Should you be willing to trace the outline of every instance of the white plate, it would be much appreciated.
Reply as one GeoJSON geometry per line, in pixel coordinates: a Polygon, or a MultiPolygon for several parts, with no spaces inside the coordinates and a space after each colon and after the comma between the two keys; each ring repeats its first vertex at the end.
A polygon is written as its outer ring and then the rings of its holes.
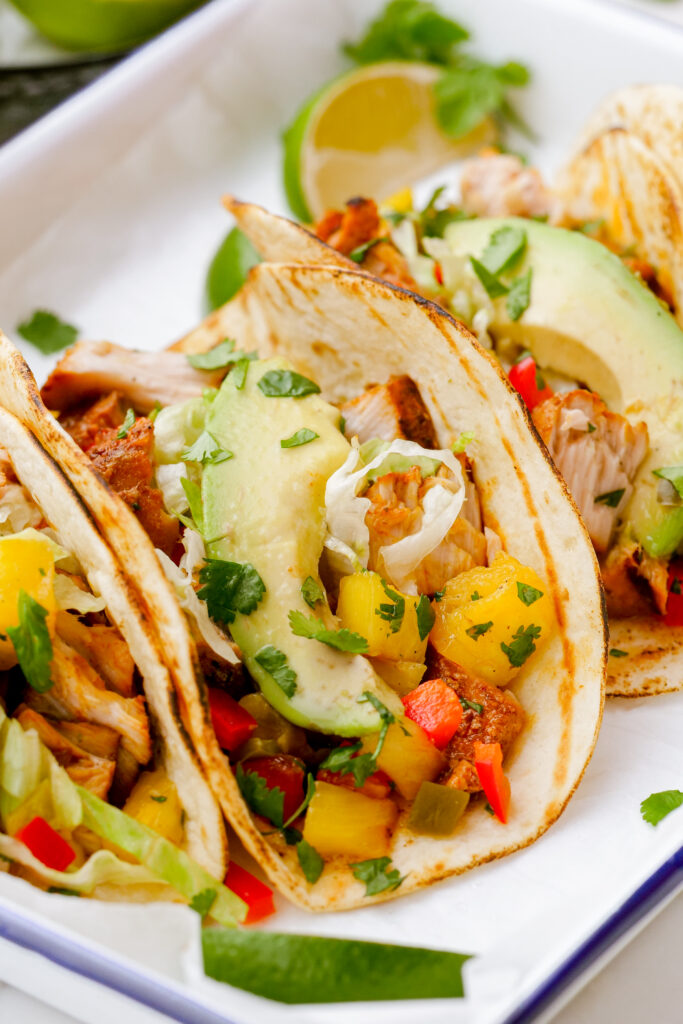
{"type": "MultiPolygon", "coordinates": [[[[0,157],[0,320],[8,330],[37,307],[53,309],[91,335],[153,350],[180,335],[201,317],[205,267],[229,225],[218,199],[225,190],[285,211],[280,178],[280,132],[309,91],[344,67],[338,43],[356,34],[380,4],[372,0],[217,0],[3,149],[0,157]]],[[[680,786],[683,697],[674,695],[643,701],[609,702],[595,756],[568,810],[548,834],[526,851],[394,903],[341,915],[311,916],[282,904],[272,928],[410,942],[476,953],[467,971],[468,999],[457,1003],[354,1005],[353,1021],[498,1021],[529,1020],[679,884],[682,870],[683,816],[673,814],[655,830],[641,822],[638,805],[650,792],[680,786]]],[[[581,0],[483,0],[475,5],[443,1],[439,4],[473,29],[476,50],[492,59],[520,58],[534,68],[535,82],[520,106],[541,139],[535,156],[548,171],[556,167],[591,109],[609,90],[636,80],[683,83],[683,34],[651,17],[581,0]]],[[[347,1022],[350,1009],[318,1007],[286,1009],[200,978],[195,920],[180,908],[122,909],[43,895],[14,880],[0,877],[0,934],[182,1020],[347,1022]]],[[[102,1022],[102,1000],[83,996],[83,981],[74,980],[70,1010],[84,1019],[102,1022]]],[[[26,351],[40,377],[49,363],[26,351]]],[[[0,975],[15,983],[8,961],[0,956],[0,975]]]]}

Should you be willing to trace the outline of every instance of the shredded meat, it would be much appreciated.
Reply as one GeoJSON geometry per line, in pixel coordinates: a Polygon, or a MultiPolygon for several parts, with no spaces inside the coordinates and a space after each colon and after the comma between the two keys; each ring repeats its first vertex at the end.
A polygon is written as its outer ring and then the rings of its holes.
{"type": "Polygon", "coordinates": [[[388,441],[401,438],[413,441],[424,447],[433,449],[438,446],[435,429],[430,414],[423,401],[418,388],[410,376],[403,375],[390,378],[387,384],[371,386],[360,395],[341,406],[340,411],[345,420],[345,432],[347,437],[357,436],[361,443],[376,438],[388,441]]]}
{"type": "Polygon", "coordinates": [[[367,249],[359,265],[365,270],[392,283],[414,291],[418,288],[405,259],[396,246],[386,238],[388,228],[381,218],[376,204],[373,200],[357,197],[346,202],[346,211],[328,211],[315,226],[316,235],[345,256],[349,256],[357,249],[375,239],[379,240],[367,249]]]}
{"type": "Polygon", "coordinates": [[[107,436],[111,431],[119,428],[124,423],[125,413],[119,392],[113,391],[104,395],[93,404],[88,403],[80,405],[60,418],[60,423],[67,431],[82,450],[86,452],[95,445],[99,443],[103,435],[107,436]]]}
{"type": "Polygon", "coordinates": [[[151,411],[157,403],[166,406],[200,396],[206,387],[217,386],[225,375],[225,369],[210,372],[194,369],[182,353],[169,351],[159,352],[140,352],[106,342],[80,341],[66,352],[49,377],[41,392],[43,400],[49,409],[65,412],[81,403],[115,392],[138,411],[144,413],[151,411]]]}
{"type": "Polygon", "coordinates": [[[624,417],[609,411],[598,395],[586,390],[579,389],[566,393],[559,393],[537,406],[532,413],[533,421],[570,490],[582,515],[592,541],[598,554],[604,554],[610,546],[618,519],[631,497],[633,480],[648,448],[648,428],[642,421],[634,426],[624,417]]]}
{"type": "Polygon", "coordinates": [[[481,787],[474,763],[474,742],[489,743],[500,743],[504,757],[514,741],[523,729],[526,717],[524,710],[512,694],[466,672],[461,666],[442,657],[430,647],[427,678],[441,678],[454,690],[459,697],[482,707],[482,712],[464,707],[461,724],[446,749],[447,766],[440,781],[452,787],[470,792],[479,792],[481,787]]]}
{"type": "Polygon", "coordinates": [[[105,681],[108,687],[124,697],[134,696],[134,678],[135,664],[128,645],[115,627],[103,625],[87,625],[79,620],[77,616],[66,612],[59,612],[57,616],[57,631],[60,637],[83,657],[99,674],[105,681]]]}
{"type": "Polygon", "coordinates": [[[54,755],[58,763],[64,767],[67,773],[74,782],[85,787],[101,798],[106,799],[113,779],[116,767],[115,760],[95,756],[82,748],[68,738],[49,720],[28,706],[19,709],[16,717],[24,730],[35,729],[41,740],[54,755]]]}
{"type": "Polygon", "coordinates": [[[607,609],[611,616],[624,618],[641,615],[650,615],[655,611],[665,614],[668,595],[668,568],[666,560],[652,558],[644,553],[636,541],[623,541],[616,544],[601,563],[601,572],[605,590],[607,609]]]}
{"type": "Polygon", "coordinates": [[[524,165],[519,157],[491,150],[464,163],[461,178],[461,206],[467,214],[483,217],[541,217],[549,215],[551,208],[550,196],[538,169],[524,165]]]}

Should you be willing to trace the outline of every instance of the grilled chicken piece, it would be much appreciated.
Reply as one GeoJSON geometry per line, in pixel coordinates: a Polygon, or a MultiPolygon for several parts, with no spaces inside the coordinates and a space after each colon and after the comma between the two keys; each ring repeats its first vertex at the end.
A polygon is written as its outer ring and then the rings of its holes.
{"type": "Polygon", "coordinates": [[[668,566],[666,560],[652,558],[644,553],[636,541],[623,541],[616,544],[601,563],[601,573],[605,591],[607,610],[611,616],[624,618],[640,615],[651,615],[655,611],[665,614],[668,595],[668,566]]]}
{"type": "Polygon", "coordinates": [[[25,697],[27,705],[42,714],[58,719],[79,720],[107,726],[121,735],[121,747],[130,752],[138,764],[144,765],[149,761],[152,752],[149,728],[144,699],[140,696],[133,698],[123,698],[119,695],[106,689],[103,681],[85,660],[57,636],[53,642],[53,657],[51,665],[53,684],[49,690],[40,694],[28,687],[25,697]]]}
{"type": "Polygon", "coordinates": [[[102,435],[117,429],[124,423],[125,413],[120,394],[116,390],[104,395],[93,404],[80,405],[60,417],[60,423],[82,450],[86,452],[100,441],[102,435]]]}
{"type": "Polygon", "coordinates": [[[318,237],[344,255],[349,256],[358,248],[376,239],[376,243],[368,248],[359,264],[365,270],[392,283],[417,292],[417,285],[401,252],[387,237],[389,229],[380,216],[376,203],[370,199],[356,197],[347,202],[345,211],[328,211],[315,226],[315,232],[318,237]]]}
{"type": "MultiPolygon", "coordinates": [[[[381,547],[393,544],[420,529],[423,517],[422,504],[425,494],[439,481],[454,490],[458,487],[441,468],[435,477],[428,477],[423,481],[419,467],[412,467],[408,472],[384,474],[364,494],[372,502],[365,519],[369,531],[370,551],[368,567],[381,573],[396,586],[402,586],[401,581],[393,580],[385,568],[381,547]]],[[[447,581],[461,572],[486,563],[486,541],[483,533],[460,513],[442,542],[426,556],[413,573],[418,592],[430,594],[442,588],[447,581]]]]}
{"type": "Polygon", "coordinates": [[[35,729],[41,740],[53,754],[60,765],[64,767],[70,778],[76,783],[83,786],[101,798],[106,800],[116,769],[116,760],[95,756],[81,748],[61,733],[49,720],[29,707],[19,708],[16,718],[25,730],[35,729]]]}
{"type": "Polygon", "coordinates": [[[433,423],[416,384],[408,375],[391,377],[387,384],[372,386],[355,398],[341,406],[340,411],[345,421],[344,431],[347,437],[357,436],[361,443],[377,438],[388,441],[401,438],[416,442],[423,447],[434,449],[438,444],[433,423]]]}
{"type": "Polygon", "coordinates": [[[139,417],[123,438],[114,430],[101,432],[99,442],[88,450],[88,454],[95,468],[114,491],[132,508],[154,544],[168,555],[172,555],[179,539],[180,529],[178,520],[166,512],[161,491],[152,485],[154,471],[153,458],[154,432],[152,421],[144,417],[139,417]]]}
{"type": "Polygon", "coordinates": [[[549,215],[551,211],[551,199],[539,171],[535,168],[525,166],[517,156],[499,153],[493,150],[464,162],[461,179],[461,206],[466,213],[482,217],[540,217],[549,215]]]}
{"type": "Polygon", "coordinates": [[[127,644],[115,627],[102,625],[87,625],[81,622],[76,615],[65,612],[57,612],[57,633],[67,644],[79,653],[104,680],[108,687],[124,697],[134,697],[133,681],[135,664],[127,644]]]}
{"type": "Polygon", "coordinates": [[[108,727],[88,722],[71,722],[63,720],[55,720],[52,724],[56,730],[83,750],[100,758],[116,761],[118,756],[121,738],[119,734],[108,727]]]}
{"type": "Polygon", "coordinates": [[[467,673],[461,666],[442,657],[430,648],[428,655],[428,678],[441,678],[455,691],[459,698],[481,706],[481,713],[468,707],[464,708],[461,724],[446,749],[447,766],[440,781],[452,787],[470,792],[478,792],[482,789],[474,763],[474,742],[489,743],[500,743],[504,756],[524,727],[526,716],[524,710],[512,694],[467,673]]]}
{"type": "Polygon", "coordinates": [[[644,422],[632,426],[624,416],[610,412],[600,398],[590,391],[578,389],[567,393],[559,393],[537,406],[532,413],[534,423],[576,501],[596,550],[601,556],[609,549],[620,514],[630,501],[634,477],[648,449],[648,430],[644,422]]]}
{"type": "Polygon", "coordinates": [[[226,373],[226,369],[209,372],[193,369],[184,354],[168,351],[160,353],[134,351],[108,342],[79,341],[64,355],[51,374],[41,392],[43,400],[49,409],[66,411],[88,399],[98,398],[114,391],[141,413],[148,413],[158,403],[164,406],[185,401],[201,395],[205,388],[218,385],[226,373]]]}

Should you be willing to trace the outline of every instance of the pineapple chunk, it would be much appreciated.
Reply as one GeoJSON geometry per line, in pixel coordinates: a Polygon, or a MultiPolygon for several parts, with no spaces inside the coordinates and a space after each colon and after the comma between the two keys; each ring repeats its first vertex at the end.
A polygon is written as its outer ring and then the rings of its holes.
{"type": "Polygon", "coordinates": [[[424,664],[406,661],[391,661],[380,658],[372,659],[373,667],[379,676],[393,688],[399,696],[403,697],[414,690],[420,682],[426,669],[424,664]]]}
{"type": "Polygon", "coordinates": [[[380,210],[382,214],[388,211],[406,213],[410,212],[413,208],[413,196],[412,191],[408,186],[388,196],[382,201],[380,206],[380,210]]]}
{"type": "Polygon", "coordinates": [[[47,625],[51,634],[54,629],[56,606],[54,594],[54,581],[55,573],[53,549],[48,541],[40,537],[34,529],[24,535],[7,536],[0,538],[0,670],[7,670],[18,663],[14,650],[5,629],[19,625],[18,604],[20,590],[24,591],[48,611],[47,625]]]}
{"type": "Polygon", "coordinates": [[[385,856],[388,852],[391,833],[396,823],[398,810],[393,800],[370,798],[345,787],[318,781],[306,814],[303,836],[324,858],[338,855],[366,860],[385,856]]]}
{"type": "Polygon", "coordinates": [[[183,812],[176,788],[162,768],[149,772],[145,772],[140,775],[123,808],[124,812],[158,833],[176,845],[180,845],[183,838],[183,812]]]}
{"type": "Polygon", "coordinates": [[[430,636],[431,642],[441,655],[491,683],[504,687],[511,682],[527,659],[549,637],[554,621],[553,606],[545,585],[536,572],[501,551],[489,567],[478,567],[462,573],[447,583],[441,600],[433,605],[436,617],[430,636]]]}
{"type": "Polygon", "coordinates": [[[428,638],[421,639],[417,619],[417,607],[421,598],[404,594],[387,585],[380,575],[374,572],[363,572],[344,576],[340,582],[337,614],[344,627],[368,639],[368,655],[396,661],[423,662],[428,638]]]}
{"type": "MultiPolygon", "coordinates": [[[[392,779],[401,795],[409,800],[413,800],[424,781],[433,781],[441,772],[443,765],[443,755],[429,739],[419,725],[408,718],[402,718],[389,726],[384,743],[377,759],[377,766],[392,779]]],[[[362,751],[374,751],[378,742],[378,734],[363,738],[362,751]]]]}

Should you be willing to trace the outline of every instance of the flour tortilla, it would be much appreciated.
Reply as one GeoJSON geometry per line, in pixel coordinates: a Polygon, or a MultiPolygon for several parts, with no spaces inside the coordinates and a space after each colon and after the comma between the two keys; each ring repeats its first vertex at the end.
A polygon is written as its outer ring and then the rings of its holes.
{"type": "MultiPolygon", "coordinates": [[[[645,617],[610,620],[610,648],[627,651],[627,657],[609,658],[606,694],[610,696],[633,697],[648,696],[680,690],[683,686],[683,627],[675,628],[667,626],[655,617],[645,617]]],[[[301,226],[287,219],[274,215],[254,204],[243,203],[227,195],[222,202],[234,216],[239,226],[265,260],[336,266],[345,269],[358,269],[356,265],[301,226]]],[[[214,331],[220,333],[219,321],[222,314],[220,310],[207,318],[191,336],[192,345],[210,345],[214,331]]],[[[679,138],[677,151],[681,158],[681,171],[683,176],[683,142],[679,138]]],[[[634,91],[640,96],[645,90],[625,90],[626,94],[634,91]]],[[[683,90],[672,90],[683,97],[683,90]]],[[[681,107],[681,123],[683,123],[683,101],[681,107]]],[[[683,260],[683,242],[679,254],[683,260]]],[[[683,212],[683,197],[679,209],[683,212]]]]}
{"type": "MultiPolygon", "coordinates": [[[[220,810],[203,773],[196,753],[179,714],[177,693],[159,651],[150,611],[144,607],[78,494],[82,485],[89,494],[100,490],[106,517],[119,517],[124,529],[129,518],[138,528],[137,519],[101,485],[83,454],[43,405],[28,366],[4,335],[0,331],[0,446],[7,451],[19,480],[32,495],[48,523],[56,529],[63,547],[78,558],[93,592],[106,598],[108,615],[126,641],[142,679],[147,706],[155,727],[156,740],[155,765],[162,765],[174,783],[185,813],[185,850],[214,877],[223,879],[227,856],[227,843],[220,810]],[[68,468],[73,478],[71,484],[60,470],[68,468]]],[[[149,544],[146,534],[142,534],[145,545],[149,544]]]]}

